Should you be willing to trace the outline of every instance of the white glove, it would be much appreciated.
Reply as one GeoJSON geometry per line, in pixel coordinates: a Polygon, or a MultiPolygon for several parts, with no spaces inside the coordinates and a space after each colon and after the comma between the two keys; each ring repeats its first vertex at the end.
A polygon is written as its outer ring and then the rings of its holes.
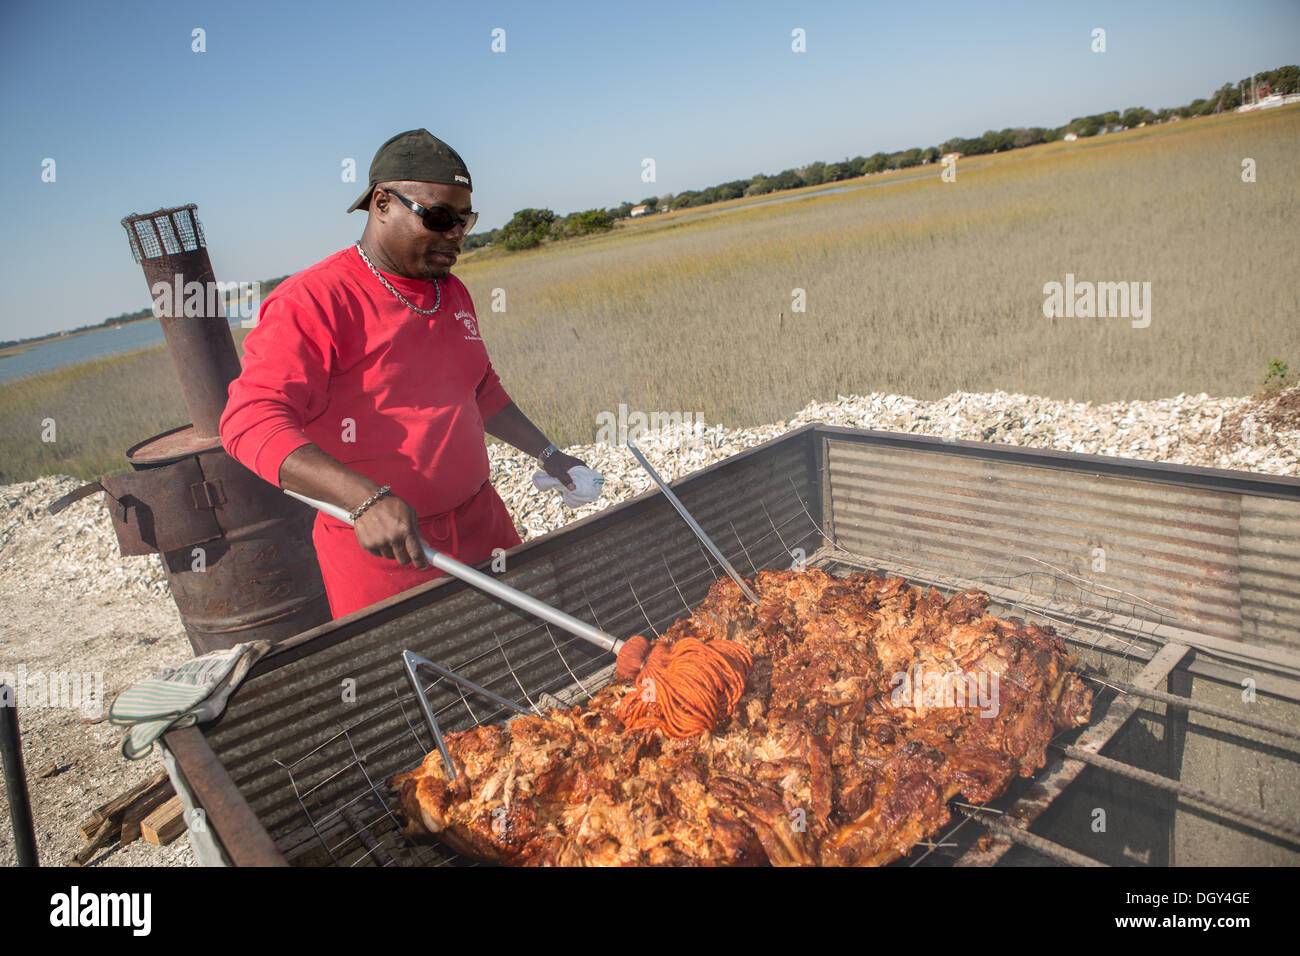
{"type": "Polygon", "coordinates": [[[539,471],[532,474],[532,482],[539,491],[555,489],[560,490],[564,503],[570,508],[575,508],[593,501],[599,497],[603,489],[604,477],[597,472],[585,466],[575,466],[569,470],[569,477],[575,486],[574,490],[570,491],[561,480],[539,471]]]}

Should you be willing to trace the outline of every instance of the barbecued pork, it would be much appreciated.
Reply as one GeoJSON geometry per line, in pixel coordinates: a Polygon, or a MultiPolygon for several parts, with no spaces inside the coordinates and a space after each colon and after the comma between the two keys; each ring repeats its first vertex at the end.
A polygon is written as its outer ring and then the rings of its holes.
{"type": "Polygon", "coordinates": [[[755,658],[745,694],[713,732],[677,741],[657,731],[626,729],[615,713],[621,698],[638,690],[627,683],[610,684],[582,705],[448,735],[446,742],[459,774],[449,783],[438,751],[393,781],[411,835],[433,835],[451,847],[483,861],[520,865],[694,864],[879,865],[904,855],[950,820],[947,802],[957,795],[978,804],[1000,796],[1016,775],[1028,776],[1045,763],[1047,743],[1056,732],[1087,723],[1092,700],[1060,638],[1051,629],[987,614],[988,594],[970,589],[948,598],[868,571],[837,579],[819,570],[760,572],[753,582],[761,603],[755,608],[728,577],[718,580],[692,615],[671,625],[660,641],[729,639],[742,644],[755,658]]]}

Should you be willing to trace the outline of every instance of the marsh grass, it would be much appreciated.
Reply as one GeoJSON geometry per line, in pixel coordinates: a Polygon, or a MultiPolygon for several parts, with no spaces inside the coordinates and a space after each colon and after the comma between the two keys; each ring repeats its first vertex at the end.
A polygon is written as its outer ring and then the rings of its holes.
{"type": "MultiPolygon", "coordinates": [[[[178,387],[175,369],[165,345],[111,356],[0,384],[0,484],[26,480],[45,474],[64,473],[86,478],[128,470],[125,449],[150,436],[188,422],[189,417],[178,387]],[[55,442],[43,442],[44,420],[53,419],[55,442]]],[[[237,341],[242,341],[244,330],[234,330],[237,341]]]]}
{"type": "MultiPolygon", "coordinates": [[[[1300,107],[1257,114],[1190,120],[1068,144],[1058,143],[960,161],[955,184],[912,170],[848,182],[852,190],[762,206],[743,200],[671,213],[602,235],[508,256],[475,253],[455,269],[471,291],[494,365],[514,399],[556,442],[594,441],[597,415],[626,403],[631,409],[694,412],[733,428],[780,420],[812,401],[877,390],[934,399],[955,391],[1003,390],[1091,401],[1152,398],[1180,393],[1252,394],[1273,358],[1300,365],[1300,296],[1294,280],[1300,107]],[[1071,273],[1079,280],[1151,282],[1151,327],[1135,330],[1128,319],[1044,318],[1044,285],[1071,273]],[[1256,159],[1258,183],[1241,182],[1242,158],[1256,159]],[[806,312],[790,311],[795,288],[806,290],[806,312]],[[506,312],[492,312],[494,289],[505,290],[506,312]]],[[[83,474],[116,459],[130,443],[186,420],[168,359],[145,352],[0,386],[0,452],[5,482],[55,469],[83,474]],[[59,446],[39,448],[39,421],[48,415],[60,420],[59,446]]]]}
{"type": "Polygon", "coordinates": [[[625,402],[634,409],[695,411],[734,427],[786,418],[808,402],[853,392],[888,391],[933,399],[954,391],[1010,390],[1079,401],[1151,398],[1183,392],[1250,394],[1272,358],[1300,359],[1300,310],[1294,281],[1294,222],[1300,176],[1292,157],[1300,141],[1300,108],[1262,114],[1187,121],[1071,144],[1058,143],[960,162],[956,184],[927,178],[788,202],[696,218],[676,226],[666,222],[575,246],[546,248],[521,259],[471,262],[457,272],[473,292],[494,363],[517,401],[558,441],[592,441],[596,414],[625,402]],[[1071,273],[1079,280],[1151,282],[1152,325],[1136,330],[1128,319],[1050,319],[1043,316],[1043,285],[1071,273]],[[507,312],[493,314],[488,306],[493,288],[506,290],[507,312]],[[1241,182],[1241,160],[1255,158],[1260,181],[1241,182]],[[805,289],[808,311],[791,314],[791,292],[805,289]]]}

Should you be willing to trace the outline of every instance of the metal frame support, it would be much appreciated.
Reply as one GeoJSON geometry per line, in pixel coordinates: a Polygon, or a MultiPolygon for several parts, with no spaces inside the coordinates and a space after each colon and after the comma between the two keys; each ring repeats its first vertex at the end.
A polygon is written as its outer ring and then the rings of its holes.
{"type": "Polygon", "coordinates": [[[423,669],[429,670],[467,690],[519,714],[531,714],[531,711],[473,682],[451,670],[443,667],[409,650],[403,650],[403,664],[406,675],[413,689],[421,711],[434,739],[452,782],[456,780],[457,772],[445,743],[444,738],[427,696],[418,678],[418,670],[423,669]]]}
{"type": "MultiPolygon", "coordinates": [[[[1067,757],[1061,764],[1037,781],[1015,805],[1019,829],[1027,832],[1034,822],[1077,777],[1086,765],[1083,760],[1067,757]]],[[[1140,695],[1126,694],[1114,698],[1102,719],[1088,727],[1080,736],[1074,745],[1080,752],[1099,753],[1138,710],[1144,700],[1140,695]]],[[[1142,690],[1151,690],[1164,681],[1188,653],[1188,646],[1170,643],[1164,646],[1149,661],[1133,682],[1134,686],[1142,690]]],[[[1010,850],[1012,843],[997,839],[986,851],[973,846],[956,861],[956,866],[993,866],[1010,850]]]]}

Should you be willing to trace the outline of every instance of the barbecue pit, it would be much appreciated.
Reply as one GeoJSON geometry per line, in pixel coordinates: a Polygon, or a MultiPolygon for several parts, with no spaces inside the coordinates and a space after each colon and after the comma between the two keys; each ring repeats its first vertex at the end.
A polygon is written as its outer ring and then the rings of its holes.
{"type": "MultiPolygon", "coordinates": [[[[1096,697],[1090,725],[1055,739],[1046,768],[993,803],[976,808],[953,800],[953,823],[899,865],[1088,864],[1282,864],[1300,863],[1300,600],[1300,480],[812,424],[672,483],[685,505],[743,574],[798,562],[839,574],[862,568],[897,574],[948,593],[973,585],[991,594],[990,613],[1054,625],[1085,668],[1096,697]]],[[[401,837],[386,780],[415,766],[434,745],[402,667],[407,649],[527,708],[580,702],[611,679],[609,655],[451,579],[445,578],[289,639],[258,663],[217,722],[165,735],[179,775],[229,862],[241,864],[342,865],[439,865],[464,863],[439,845],[401,837]]],[[[650,492],[512,550],[502,580],[620,637],[659,633],[698,603],[721,571],[661,495],[650,492]]],[[[444,732],[507,718],[508,711],[445,676],[429,674],[423,688],[444,732]]]]}

